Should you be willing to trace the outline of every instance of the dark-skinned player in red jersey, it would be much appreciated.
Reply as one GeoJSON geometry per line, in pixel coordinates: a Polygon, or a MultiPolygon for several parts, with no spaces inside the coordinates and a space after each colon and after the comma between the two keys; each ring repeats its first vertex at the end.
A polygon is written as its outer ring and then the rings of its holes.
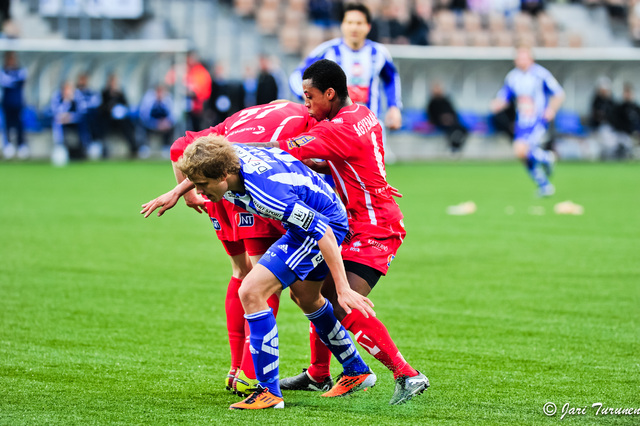
{"type": "MultiPolygon", "coordinates": [[[[296,137],[266,144],[283,149],[303,161],[315,171],[332,174],[338,192],[347,209],[350,228],[341,251],[351,288],[367,297],[381,276],[385,275],[406,233],[402,221],[403,215],[393,197],[400,194],[387,183],[382,140],[382,129],[375,115],[365,106],[353,103],[348,96],[346,77],[339,65],[329,60],[320,60],[308,67],[302,75],[306,109],[319,123],[306,132],[296,137]],[[314,162],[317,157],[327,161],[314,162]]],[[[395,405],[405,403],[429,387],[428,378],[408,364],[391,338],[384,324],[376,317],[366,318],[354,309],[348,316],[336,301],[335,289],[329,276],[323,286],[323,294],[335,306],[335,314],[347,330],[351,331],[359,344],[393,373],[396,384],[390,404],[395,405]]],[[[325,390],[331,383],[329,367],[330,353],[311,329],[311,366],[298,376],[282,379],[280,383],[283,390],[325,390]]],[[[349,386],[341,376],[333,389],[349,386]]]]}

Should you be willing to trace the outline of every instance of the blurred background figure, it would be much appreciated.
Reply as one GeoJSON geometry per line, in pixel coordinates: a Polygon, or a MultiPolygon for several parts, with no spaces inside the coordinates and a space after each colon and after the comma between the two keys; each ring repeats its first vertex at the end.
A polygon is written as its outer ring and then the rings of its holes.
{"type": "Polygon", "coordinates": [[[25,105],[24,96],[24,85],[27,78],[27,70],[19,65],[17,54],[14,52],[6,52],[4,56],[4,63],[0,75],[0,84],[3,93],[2,104],[2,109],[4,116],[4,130],[3,155],[5,159],[13,159],[16,155],[21,159],[25,159],[29,157],[29,149],[25,139],[24,128],[24,124],[22,120],[22,113],[25,105]],[[15,129],[17,146],[11,142],[11,132],[15,129]]]}
{"type": "Polygon", "coordinates": [[[129,154],[130,158],[135,158],[138,153],[138,145],[135,138],[135,130],[133,122],[129,115],[129,105],[126,97],[120,86],[118,78],[115,74],[110,74],[107,79],[106,85],[101,94],[101,103],[98,109],[98,140],[105,141],[106,137],[109,133],[117,133],[124,137],[129,149],[129,154]]]}
{"type": "Polygon", "coordinates": [[[628,82],[624,84],[622,102],[615,107],[615,115],[616,119],[615,126],[618,131],[618,143],[616,157],[620,159],[630,158],[633,153],[633,148],[636,143],[635,139],[640,132],[640,106],[635,100],[633,85],[628,82]]]}
{"type": "Polygon", "coordinates": [[[166,86],[162,84],[158,84],[153,88],[148,90],[143,97],[139,109],[139,120],[146,132],[146,141],[140,148],[140,153],[144,150],[149,150],[150,140],[153,135],[160,135],[162,144],[162,156],[169,159],[169,150],[174,138],[175,118],[173,112],[173,99],[169,93],[166,86]]]}
{"type": "MultiPolygon", "coordinates": [[[[197,131],[202,129],[203,123],[204,105],[211,95],[212,85],[212,81],[211,76],[206,68],[200,61],[197,53],[194,49],[187,53],[187,67],[184,78],[184,84],[186,88],[187,102],[186,110],[187,116],[186,130],[197,131]]],[[[176,85],[176,68],[174,67],[168,71],[165,77],[165,81],[169,87],[176,85]]]]}
{"type": "Polygon", "coordinates": [[[62,165],[66,164],[67,159],[76,160],[81,160],[86,158],[86,152],[90,139],[86,123],[83,118],[86,111],[86,106],[81,93],[74,85],[71,81],[64,81],[60,89],[53,94],[50,106],[53,119],[52,124],[52,131],[54,146],[52,161],[57,165],[62,165]],[[69,136],[74,133],[75,139],[69,136]]]}
{"type": "Polygon", "coordinates": [[[99,93],[89,87],[89,73],[83,72],[78,75],[76,83],[76,88],[80,93],[86,108],[83,118],[90,140],[87,150],[87,155],[89,159],[95,160],[100,159],[103,155],[104,151],[102,143],[100,139],[100,133],[98,119],[98,109],[101,103],[101,98],[99,93]]]}
{"type": "Polygon", "coordinates": [[[259,73],[257,78],[256,97],[256,104],[261,105],[266,104],[274,100],[278,99],[279,89],[276,79],[271,70],[271,63],[269,57],[263,54],[259,55],[259,73]]]}
{"type": "Polygon", "coordinates": [[[214,76],[211,87],[211,94],[208,103],[212,113],[211,123],[214,124],[220,123],[233,114],[245,108],[245,102],[246,94],[244,82],[239,80],[229,80],[226,66],[222,63],[218,63],[214,69],[214,76]]]}
{"type": "Polygon", "coordinates": [[[466,141],[468,134],[468,130],[460,121],[457,112],[452,103],[446,95],[442,83],[438,81],[432,82],[430,97],[427,107],[427,111],[428,119],[432,124],[445,133],[449,147],[452,153],[456,153],[460,152],[466,141]]]}
{"type": "Polygon", "coordinates": [[[515,101],[511,100],[505,108],[490,115],[491,124],[497,133],[503,133],[508,136],[510,142],[513,142],[515,135],[515,128],[516,112],[515,101]]]}
{"type": "Polygon", "coordinates": [[[616,119],[615,114],[616,104],[612,95],[612,83],[610,79],[604,75],[597,79],[595,92],[592,99],[589,122],[600,150],[600,155],[602,159],[611,159],[615,158],[618,144],[614,123],[616,119]]]}

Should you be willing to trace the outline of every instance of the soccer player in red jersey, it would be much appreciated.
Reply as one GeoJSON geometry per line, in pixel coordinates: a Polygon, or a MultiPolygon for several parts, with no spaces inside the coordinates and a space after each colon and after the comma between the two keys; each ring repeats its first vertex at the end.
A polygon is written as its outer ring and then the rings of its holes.
{"type": "MultiPolygon", "coordinates": [[[[332,174],[338,192],[347,209],[350,229],[342,246],[342,253],[350,287],[366,297],[381,277],[385,275],[406,233],[402,220],[403,216],[393,196],[399,196],[398,192],[387,183],[382,142],[382,129],[375,115],[365,106],[353,103],[349,98],[345,74],[337,63],[327,60],[319,60],[306,69],[302,77],[305,102],[309,115],[320,122],[308,131],[296,137],[266,144],[279,147],[305,162],[309,166],[318,171],[332,174]],[[322,158],[326,161],[316,163],[313,158],[322,158]]],[[[357,342],[373,356],[393,372],[396,384],[390,405],[403,404],[429,387],[428,378],[408,364],[391,338],[384,324],[376,317],[366,318],[354,309],[348,316],[336,301],[335,288],[329,276],[323,287],[323,294],[334,304],[336,317],[353,333],[357,342]]],[[[330,353],[316,337],[312,326],[311,337],[311,366],[299,375],[281,381],[282,390],[322,390],[331,383],[329,367],[330,353]]]]}
{"type": "MultiPolygon", "coordinates": [[[[243,109],[216,126],[197,132],[190,132],[175,141],[171,147],[171,160],[178,185],[171,191],[143,205],[142,213],[147,217],[155,210],[159,208],[158,217],[175,205],[183,192],[186,204],[200,213],[204,210],[208,213],[218,236],[231,260],[232,274],[228,287],[225,303],[228,334],[231,352],[231,366],[225,382],[227,389],[233,388],[237,393],[246,393],[252,387],[256,379],[248,341],[249,330],[244,317],[244,311],[237,292],[243,279],[266,251],[285,232],[280,223],[248,212],[230,203],[218,202],[214,203],[199,196],[194,189],[184,192],[193,186],[176,166],[186,147],[200,137],[212,134],[224,135],[229,142],[266,142],[295,136],[307,130],[316,123],[304,106],[296,103],[279,101],[268,104],[243,109]]],[[[269,306],[277,313],[279,302],[279,294],[275,294],[269,300],[269,306]]]]}

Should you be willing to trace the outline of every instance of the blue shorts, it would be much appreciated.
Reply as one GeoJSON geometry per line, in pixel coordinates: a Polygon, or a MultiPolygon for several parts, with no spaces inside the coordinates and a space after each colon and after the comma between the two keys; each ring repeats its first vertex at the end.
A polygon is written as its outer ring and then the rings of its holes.
{"type": "MultiPolygon", "coordinates": [[[[329,269],[316,241],[305,233],[296,229],[290,229],[267,250],[258,263],[271,271],[280,281],[284,290],[298,280],[322,281],[329,274],[329,269]]],[[[332,227],[333,231],[338,243],[341,244],[348,229],[338,230],[332,227]]]]}
{"type": "Polygon", "coordinates": [[[539,122],[531,127],[523,128],[516,126],[514,140],[516,142],[524,143],[531,147],[538,146],[543,142],[543,138],[547,130],[547,126],[543,122],[539,122]]]}

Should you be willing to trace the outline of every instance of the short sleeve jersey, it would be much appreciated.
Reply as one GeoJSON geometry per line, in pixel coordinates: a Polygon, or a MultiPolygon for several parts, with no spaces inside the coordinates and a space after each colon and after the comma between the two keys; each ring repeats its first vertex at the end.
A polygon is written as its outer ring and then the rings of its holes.
{"type": "Polygon", "coordinates": [[[291,102],[279,102],[244,109],[234,114],[218,125],[198,132],[187,132],[185,136],[176,140],[171,147],[171,161],[176,162],[183,154],[186,147],[200,137],[215,134],[223,135],[231,142],[267,142],[295,136],[307,130],[315,124],[316,120],[310,117],[305,106],[291,102]]]}
{"type": "Polygon", "coordinates": [[[339,194],[347,209],[350,221],[380,225],[384,225],[397,222],[403,217],[399,207],[390,192],[390,187],[386,180],[386,173],[384,161],[384,150],[382,142],[382,129],[374,113],[363,105],[354,104],[343,108],[333,119],[320,122],[307,132],[288,140],[280,140],[279,146],[297,158],[304,159],[320,158],[328,161],[339,194]]]}
{"type": "Polygon", "coordinates": [[[543,121],[543,115],[549,99],[552,96],[564,93],[563,89],[558,82],[548,70],[538,64],[534,63],[525,71],[515,68],[509,72],[505,78],[504,84],[498,94],[498,98],[508,101],[512,99],[516,101],[517,115],[516,122],[517,130],[527,130],[532,128],[541,123],[547,125],[543,121]]]}
{"type": "Polygon", "coordinates": [[[240,161],[241,168],[240,172],[245,190],[242,195],[228,191],[223,198],[250,212],[263,217],[281,221],[285,229],[296,229],[315,241],[320,240],[329,226],[339,229],[345,232],[348,228],[345,208],[329,185],[316,173],[292,156],[277,148],[250,147],[242,144],[233,144],[240,161]]]}

